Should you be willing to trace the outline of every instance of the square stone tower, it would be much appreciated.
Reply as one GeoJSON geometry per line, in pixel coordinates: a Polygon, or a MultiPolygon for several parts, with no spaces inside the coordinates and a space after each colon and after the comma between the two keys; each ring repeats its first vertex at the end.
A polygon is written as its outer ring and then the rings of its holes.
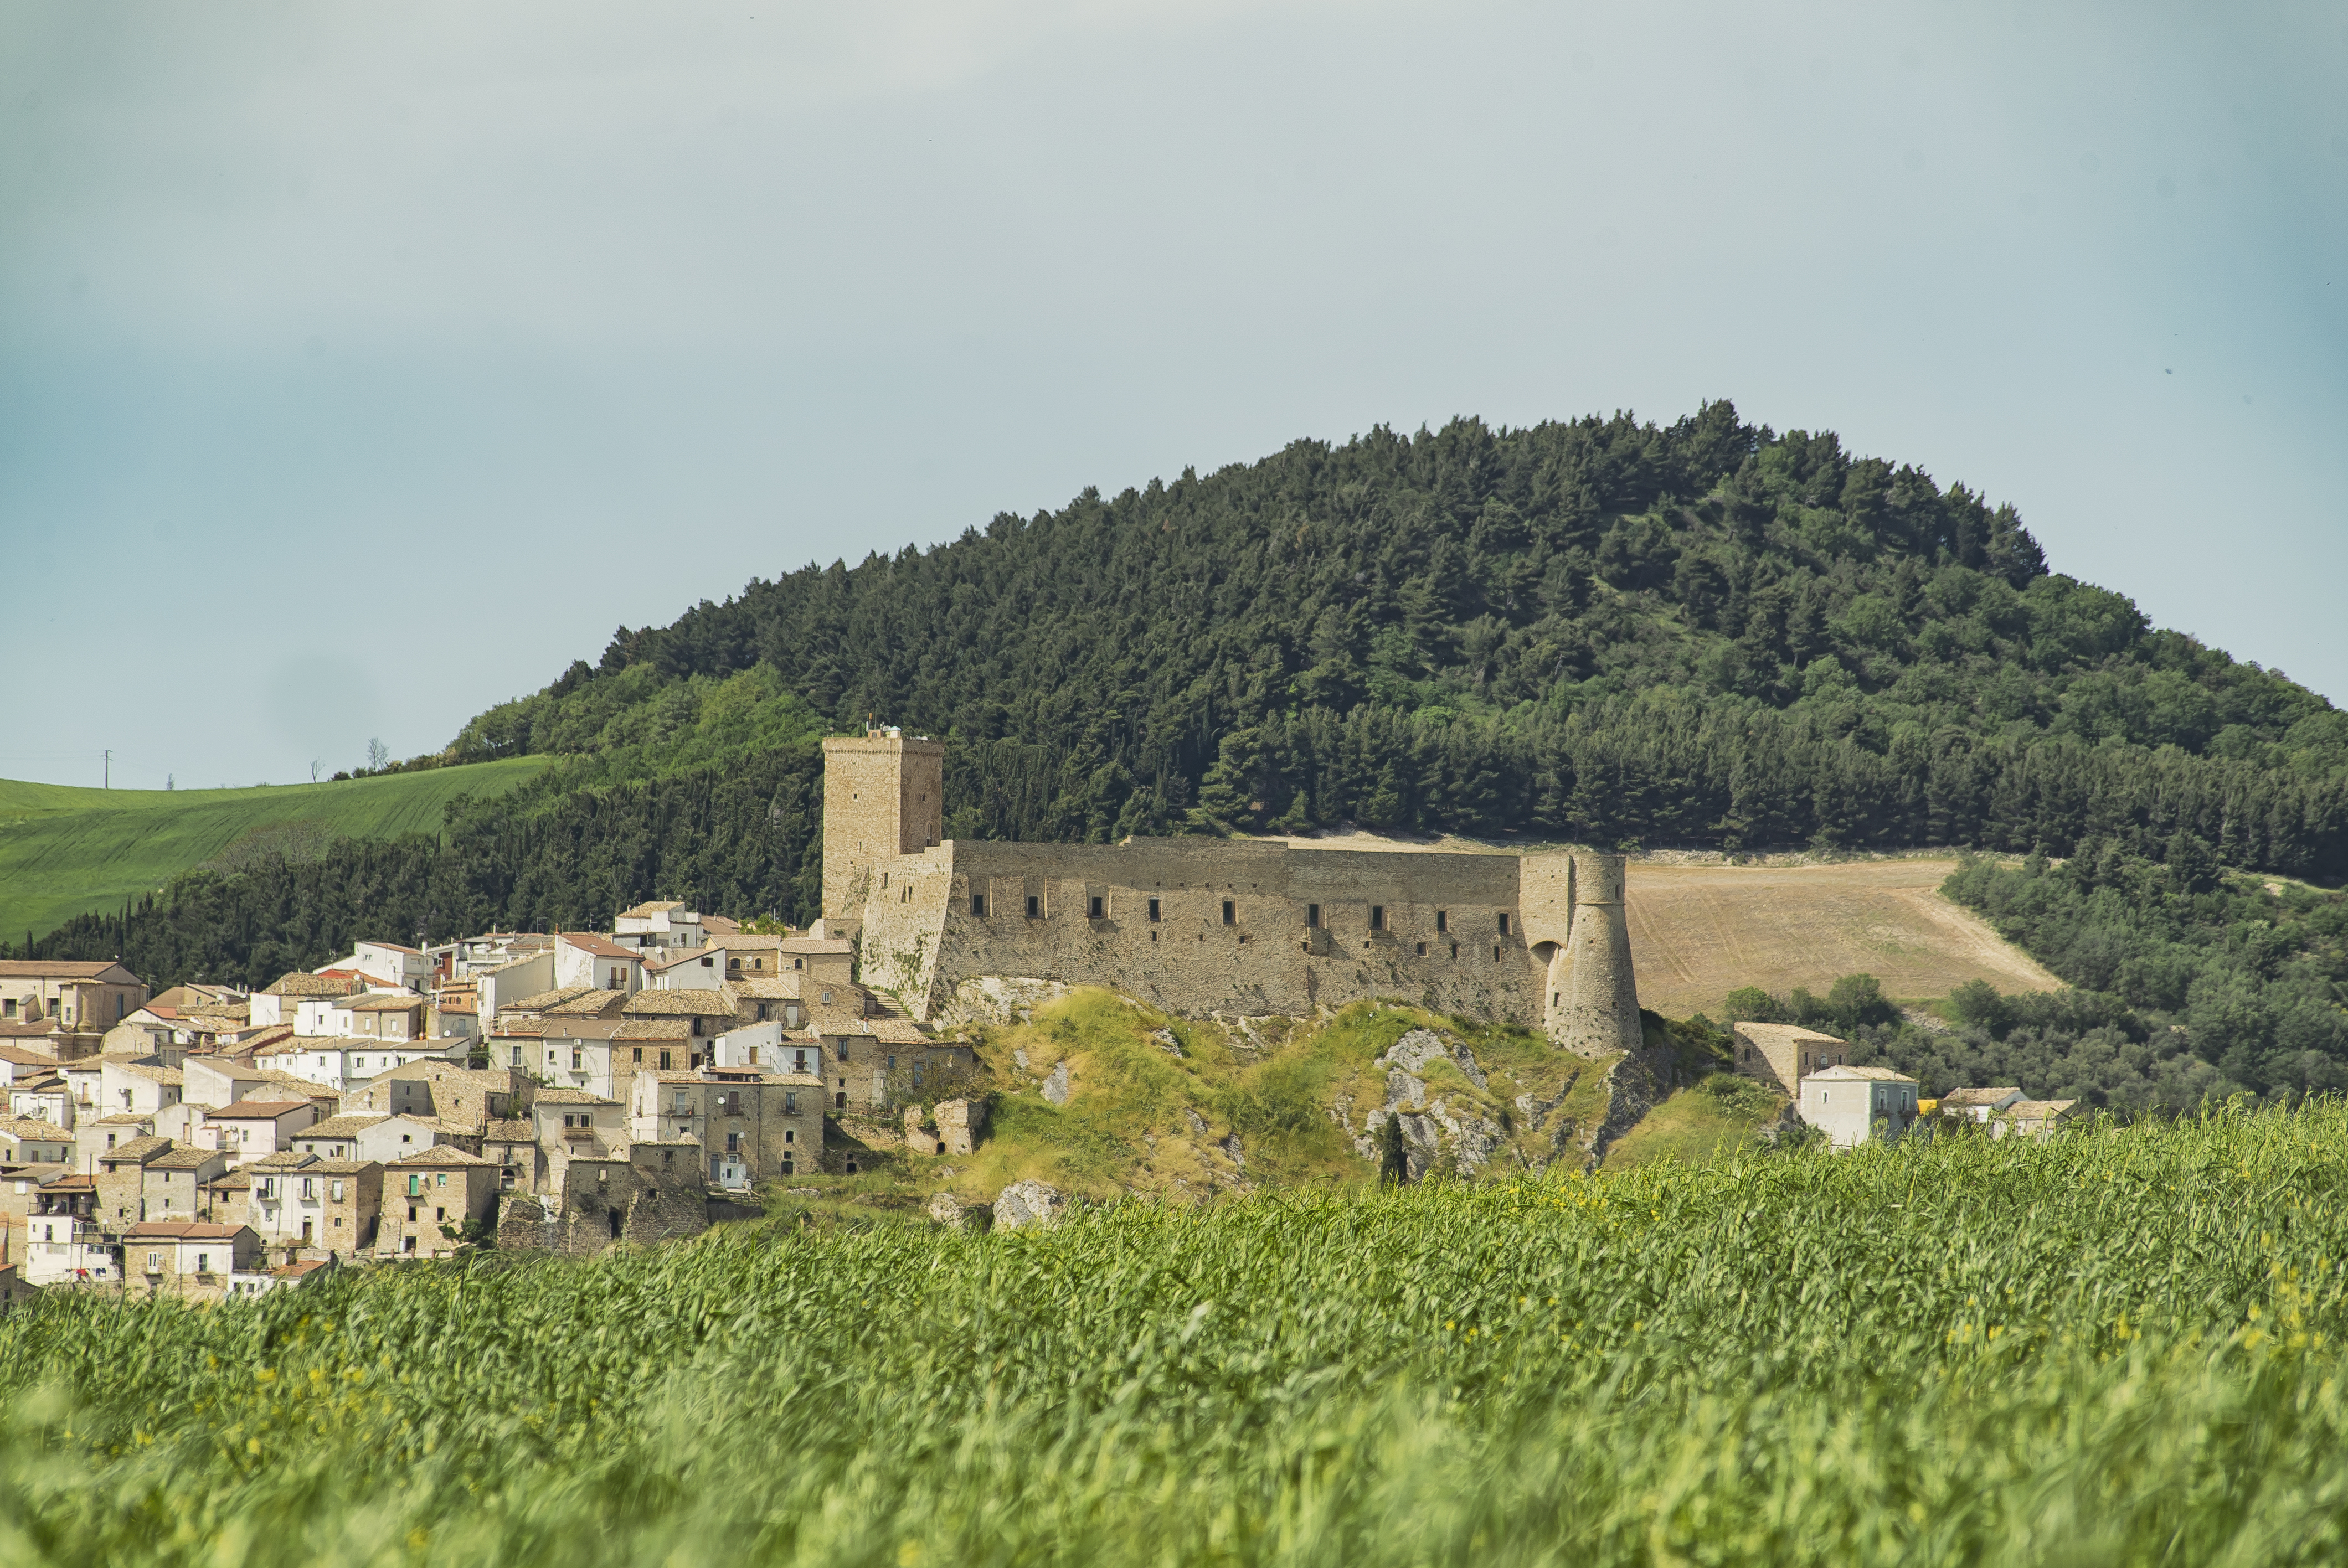
{"type": "Polygon", "coordinates": [[[827,935],[851,938],[858,933],[875,863],[891,856],[918,853],[941,842],[943,744],[928,739],[904,737],[899,729],[870,728],[864,735],[825,738],[822,909],[827,935]]]}

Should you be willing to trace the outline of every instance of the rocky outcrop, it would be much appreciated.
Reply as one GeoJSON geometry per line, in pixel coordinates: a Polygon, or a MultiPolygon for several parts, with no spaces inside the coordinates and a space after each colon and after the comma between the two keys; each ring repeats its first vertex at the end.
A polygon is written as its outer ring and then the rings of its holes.
{"type": "Polygon", "coordinates": [[[1059,981],[1003,975],[983,975],[962,979],[943,1004],[928,1020],[934,1024],[971,1022],[1005,1026],[1027,1022],[1035,1008],[1069,994],[1071,987],[1059,981]]]}
{"type": "Polygon", "coordinates": [[[1657,1061],[1655,1053],[1643,1051],[1624,1054],[1608,1069],[1603,1086],[1608,1100],[1605,1112],[1577,1145],[1592,1166],[1602,1159],[1608,1148],[1638,1123],[1666,1094],[1670,1069],[1657,1061]]]}
{"type": "Polygon", "coordinates": [[[1066,1106],[1070,1097],[1070,1073],[1068,1064],[1065,1060],[1056,1064],[1044,1081],[1041,1091],[1045,1099],[1056,1106],[1066,1106]]]}
{"type": "Polygon", "coordinates": [[[950,1229],[969,1228],[976,1216],[983,1215],[987,1211],[965,1204],[952,1193],[941,1191],[932,1196],[925,1209],[931,1220],[950,1229]]]}
{"type": "Polygon", "coordinates": [[[993,1205],[993,1227],[1008,1231],[1028,1225],[1056,1224],[1066,1213],[1067,1198],[1047,1184],[1030,1179],[1012,1184],[998,1195],[993,1205]]]}

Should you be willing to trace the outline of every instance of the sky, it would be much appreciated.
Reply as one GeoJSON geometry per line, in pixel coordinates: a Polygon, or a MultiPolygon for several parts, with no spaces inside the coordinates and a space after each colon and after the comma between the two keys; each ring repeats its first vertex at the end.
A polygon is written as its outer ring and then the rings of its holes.
{"type": "Polygon", "coordinates": [[[1386,425],[1410,430],[1468,414],[1508,426],[1622,409],[1666,422],[1716,396],[1778,429],[1814,429],[2017,506],[2058,569],[2131,594],[2151,618],[2348,701],[2348,9],[2312,5],[1235,4],[1219,0],[870,0],[855,6],[555,0],[251,1],[232,7],[17,0],[0,9],[0,777],[81,784],[141,788],[295,782],[360,763],[372,738],[400,757],[438,750],[479,709],[542,685],[612,637],[808,563],[943,540],[990,519],[1386,425]]]}

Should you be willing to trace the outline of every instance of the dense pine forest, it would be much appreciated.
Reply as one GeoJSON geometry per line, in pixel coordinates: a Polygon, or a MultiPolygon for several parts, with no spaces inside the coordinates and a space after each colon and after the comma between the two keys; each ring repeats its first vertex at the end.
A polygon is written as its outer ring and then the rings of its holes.
{"type": "MultiPolygon", "coordinates": [[[[1132,833],[1295,831],[1335,826],[1579,840],[1608,846],[1871,849],[1946,845],[2155,867],[2185,844],[2223,866],[2333,882],[2348,878],[2348,715],[2285,678],[2149,624],[2127,597],[2052,572],[2014,510],[1909,466],[1845,453],[1836,436],[1748,426],[1725,401],[1668,425],[1594,417],[1509,431],[1466,419],[1413,437],[1381,429],[1340,446],[1300,441],[1272,458],[993,523],[942,546],[803,569],[656,628],[620,629],[599,661],[474,719],[432,764],[551,753],[563,760],[539,781],[495,802],[457,802],[437,837],[231,856],[115,917],[88,917],[27,946],[47,954],[121,954],[145,976],[262,982],[373,935],[591,926],[647,895],[804,921],[816,911],[820,733],[873,716],[947,739],[951,836],[1108,840],[1132,833]]],[[[2229,1082],[2312,1084],[2320,1075],[2281,1071],[2272,1028],[2229,1082]]],[[[2098,997],[2112,984],[2055,967],[2098,997]]]]}

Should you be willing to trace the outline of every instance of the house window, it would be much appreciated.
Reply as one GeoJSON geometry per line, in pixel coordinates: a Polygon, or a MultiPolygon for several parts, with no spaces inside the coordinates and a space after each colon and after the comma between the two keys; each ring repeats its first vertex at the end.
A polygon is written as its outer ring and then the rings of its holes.
{"type": "Polygon", "coordinates": [[[787,1144],[795,1143],[795,1130],[788,1129],[785,1132],[785,1141],[787,1144]]]}
{"type": "Polygon", "coordinates": [[[576,1071],[582,1068],[582,1051],[575,1047],[572,1052],[572,1069],[576,1071]]]}
{"type": "Polygon", "coordinates": [[[438,1180],[437,1184],[444,1188],[448,1184],[448,1177],[445,1172],[438,1174],[438,1180]]]}
{"type": "Polygon", "coordinates": [[[669,1071],[672,1066],[672,1054],[670,1050],[664,1050],[659,1052],[658,1062],[658,1068],[663,1071],[669,1071]]]}
{"type": "Polygon", "coordinates": [[[1041,917],[1040,899],[1038,896],[1031,895],[1026,897],[1026,918],[1035,919],[1041,917]]]}
{"type": "Polygon", "coordinates": [[[1502,911],[1498,914],[1498,932],[1504,937],[1510,933],[1510,914],[1506,911],[1502,911]]]}
{"type": "Polygon", "coordinates": [[[748,1048],[747,1056],[747,1065],[757,1065],[759,1047],[754,1045],[748,1048]]]}
{"type": "Polygon", "coordinates": [[[632,1064],[641,1064],[643,1061],[643,1048],[639,1047],[632,1049],[632,1064]]]}
{"type": "Polygon", "coordinates": [[[842,1039],[838,1045],[838,1059],[843,1062],[850,1059],[850,1044],[848,1040],[842,1039]]]}
{"type": "Polygon", "coordinates": [[[149,1273],[156,1273],[160,1272],[161,1257],[160,1253],[150,1251],[147,1255],[146,1268],[149,1273]]]}
{"type": "Polygon", "coordinates": [[[728,1132],[727,1136],[726,1149],[728,1153],[738,1153],[740,1145],[740,1134],[736,1132],[728,1132]]]}
{"type": "Polygon", "coordinates": [[[1423,941],[1416,944],[1416,956],[1424,957],[1426,953],[1426,944],[1423,941]]]}
{"type": "Polygon", "coordinates": [[[407,1196],[413,1197],[420,1195],[423,1189],[423,1179],[419,1174],[411,1173],[408,1178],[407,1196]]]}
{"type": "Polygon", "coordinates": [[[209,1253],[199,1253],[197,1259],[198,1266],[197,1272],[201,1274],[210,1272],[209,1253]]]}
{"type": "Polygon", "coordinates": [[[986,913],[984,894],[972,894],[970,901],[970,913],[974,917],[984,917],[986,913]]]}
{"type": "Polygon", "coordinates": [[[1385,909],[1383,906],[1371,906],[1369,924],[1372,931],[1381,931],[1385,930],[1385,909]]]}
{"type": "Polygon", "coordinates": [[[1235,925],[1235,902],[1228,899],[1221,902],[1221,923],[1226,926],[1235,925]]]}
{"type": "Polygon", "coordinates": [[[338,1204],[344,1200],[344,1184],[338,1179],[330,1184],[330,1200],[338,1204]]]}
{"type": "Polygon", "coordinates": [[[1105,917],[1105,898],[1101,896],[1091,896],[1088,900],[1089,918],[1100,919],[1105,917]]]}
{"type": "Polygon", "coordinates": [[[714,957],[705,956],[700,958],[700,967],[714,968],[715,964],[714,957]]]}
{"type": "MultiPolygon", "coordinates": [[[[785,1095],[785,1110],[787,1114],[796,1114],[798,1111],[796,1091],[787,1091],[785,1095]]],[[[786,1140],[788,1141],[788,1133],[786,1140]]]]}
{"type": "Polygon", "coordinates": [[[1447,932],[1447,910],[1438,909],[1436,913],[1436,928],[1438,933],[1447,932]]]}
{"type": "Polygon", "coordinates": [[[1308,928],[1319,928],[1321,924],[1321,907],[1316,903],[1309,903],[1307,907],[1306,924],[1308,928]]]}

